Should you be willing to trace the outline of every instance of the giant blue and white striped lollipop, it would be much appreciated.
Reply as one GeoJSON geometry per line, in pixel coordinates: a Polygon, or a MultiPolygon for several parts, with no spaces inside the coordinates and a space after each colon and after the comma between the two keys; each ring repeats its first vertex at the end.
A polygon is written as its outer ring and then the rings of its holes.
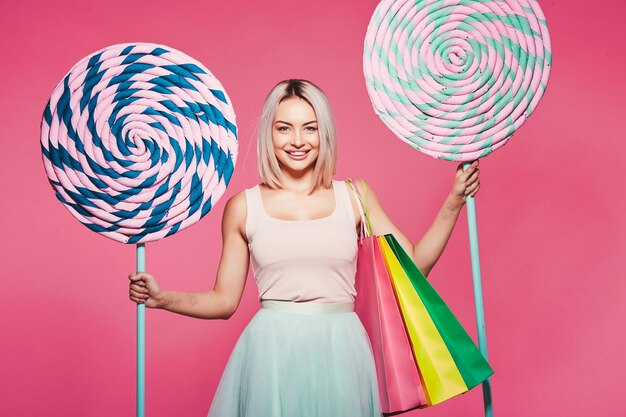
{"type": "Polygon", "coordinates": [[[161,45],[142,43],[112,45],[85,57],[72,68],[54,90],[44,112],[41,129],[41,142],[45,170],[58,198],[79,221],[94,231],[122,243],[142,243],[167,237],[191,225],[207,214],[223,194],[234,170],[238,145],[234,111],[228,96],[215,76],[202,64],[180,51],[161,45]]]}

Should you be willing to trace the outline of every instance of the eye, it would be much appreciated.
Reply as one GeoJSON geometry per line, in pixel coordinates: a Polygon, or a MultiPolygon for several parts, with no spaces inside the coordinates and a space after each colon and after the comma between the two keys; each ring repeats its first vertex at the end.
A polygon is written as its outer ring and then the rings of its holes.
{"type": "Polygon", "coordinates": [[[278,125],[276,129],[280,132],[285,132],[289,131],[289,127],[285,125],[280,125],[279,127],[278,125]]]}
{"type": "Polygon", "coordinates": [[[317,126],[307,126],[306,125],[305,130],[309,132],[314,132],[318,130],[317,126]]]}

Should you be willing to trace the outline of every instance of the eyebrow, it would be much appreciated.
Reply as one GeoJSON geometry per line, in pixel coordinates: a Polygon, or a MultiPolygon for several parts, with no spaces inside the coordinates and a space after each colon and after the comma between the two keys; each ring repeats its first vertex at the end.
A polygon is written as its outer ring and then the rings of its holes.
{"type": "MultiPolygon", "coordinates": [[[[290,126],[294,126],[292,124],[284,121],[278,120],[274,123],[280,123],[285,124],[290,126]]],[[[310,121],[303,124],[303,126],[309,125],[310,124],[317,123],[317,120],[312,120],[314,121],[310,121]]]]}

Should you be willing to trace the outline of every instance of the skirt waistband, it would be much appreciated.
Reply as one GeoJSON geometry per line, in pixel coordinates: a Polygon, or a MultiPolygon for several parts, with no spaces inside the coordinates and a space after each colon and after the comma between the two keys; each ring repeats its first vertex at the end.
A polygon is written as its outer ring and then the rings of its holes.
{"type": "Polygon", "coordinates": [[[262,308],[266,309],[305,314],[329,314],[348,313],[354,311],[354,302],[338,303],[301,302],[296,302],[272,300],[262,300],[262,308]]]}

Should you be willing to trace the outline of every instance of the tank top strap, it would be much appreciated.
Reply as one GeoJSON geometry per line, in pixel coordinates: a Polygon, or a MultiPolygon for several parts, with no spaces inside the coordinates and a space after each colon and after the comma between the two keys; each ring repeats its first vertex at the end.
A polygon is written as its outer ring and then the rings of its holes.
{"type": "Polygon", "coordinates": [[[336,191],[335,195],[336,197],[337,210],[336,211],[343,219],[348,220],[353,224],[357,220],[355,219],[350,194],[350,192],[345,181],[333,180],[334,187],[336,191]]]}
{"type": "Polygon", "coordinates": [[[257,229],[259,219],[263,212],[261,195],[258,183],[256,186],[245,190],[247,213],[245,229],[247,239],[249,244],[251,242],[257,229]]]}

